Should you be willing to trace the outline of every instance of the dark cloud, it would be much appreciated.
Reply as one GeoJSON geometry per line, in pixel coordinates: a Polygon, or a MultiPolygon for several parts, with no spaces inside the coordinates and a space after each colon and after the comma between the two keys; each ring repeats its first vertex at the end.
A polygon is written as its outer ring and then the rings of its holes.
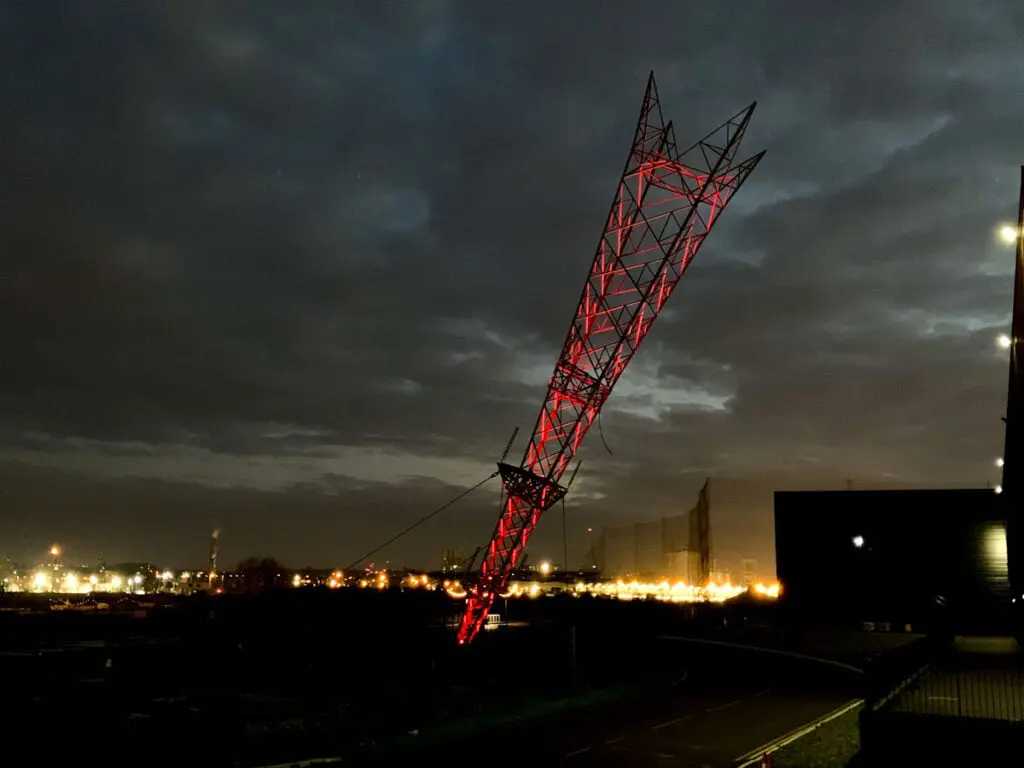
{"type": "MultiPolygon", "coordinates": [[[[210,506],[253,551],[280,547],[286,558],[340,562],[453,490],[485,475],[513,425],[531,427],[629,142],[647,70],[657,70],[663,101],[681,140],[696,138],[754,98],[760,100],[746,148],[770,152],[710,239],[606,409],[603,428],[613,456],[591,435],[573,513],[582,525],[682,511],[706,474],[778,477],[985,483],[999,450],[1006,363],[991,343],[1009,313],[1011,255],[992,238],[997,223],[1013,215],[1021,141],[1024,12],[1014,2],[863,2],[840,9],[791,0],[783,3],[646,3],[628,11],[584,3],[501,6],[454,2],[309,6],[215,3],[138,6],[92,1],[59,10],[7,6],[0,17],[3,173],[0,177],[0,287],[4,317],[0,450],[14,479],[56,472],[65,494],[42,501],[23,480],[9,485],[7,525],[35,542],[59,536],[78,511],[97,520],[81,546],[129,546],[125,514],[145,518],[153,556],[186,557],[176,520],[210,506]],[[279,538],[295,508],[307,517],[294,541],[279,538]]],[[[489,533],[494,509],[481,500],[417,540],[424,554],[444,541],[471,547],[489,533]]],[[[537,536],[538,548],[560,549],[550,525],[537,536]]]]}

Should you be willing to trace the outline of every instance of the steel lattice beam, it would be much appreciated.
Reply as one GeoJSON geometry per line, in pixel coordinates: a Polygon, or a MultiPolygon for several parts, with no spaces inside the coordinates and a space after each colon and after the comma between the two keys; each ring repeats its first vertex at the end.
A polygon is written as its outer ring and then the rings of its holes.
{"type": "Polygon", "coordinates": [[[592,265],[520,467],[499,464],[503,485],[502,512],[483,561],[477,585],[471,589],[459,634],[459,643],[471,642],[485,621],[496,595],[504,588],[543,512],[564,496],[566,490],[558,483],[623,371],[725,207],[764,154],[737,161],[739,146],[756,104],[751,105],[687,149],[679,151],[671,122],[665,124],[653,72],[649,79],[631,150],[622,173],[592,265]]]}

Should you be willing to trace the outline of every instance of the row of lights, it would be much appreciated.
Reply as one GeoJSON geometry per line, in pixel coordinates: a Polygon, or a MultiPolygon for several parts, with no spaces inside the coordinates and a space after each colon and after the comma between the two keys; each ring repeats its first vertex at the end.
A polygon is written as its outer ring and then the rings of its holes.
{"type": "MultiPolygon", "coordinates": [[[[1003,225],[999,230],[999,236],[1002,241],[1007,244],[1014,244],[1023,236],[1020,228],[1010,225],[1003,225]]],[[[1013,346],[1014,340],[1010,335],[1002,334],[997,337],[997,344],[1001,349],[1008,350],[1013,346]]],[[[996,467],[1001,468],[1004,466],[1004,459],[1001,457],[996,459],[995,463],[996,467]]],[[[994,488],[994,492],[998,494],[1002,493],[1002,486],[998,484],[994,488]]]]}
{"type": "MultiPolygon", "coordinates": [[[[1024,236],[1024,232],[1018,227],[1007,224],[1000,227],[998,232],[1000,240],[1009,245],[1015,244],[1024,236]]],[[[997,343],[1000,348],[1006,350],[1010,349],[1014,343],[1014,339],[1010,336],[1006,334],[1001,334],[997,339],[997,343]]],[[[1001,469],[1004,465],[1004,459],[1001,457],[996,459],[995,466],[1001,469]]],[[[998,484],[994,488],[994,492],[998,494],[1002,493],[1002,486],[998,484]]]]}
{"type": "MultiPolygon", "coordinates": [[[[999,230],[999,236],[1002,241],[1007,244],[1014,244],[1024,236],[1024,232],[1019,228],[1008,224],[1002,226],[999,230]]],[[[1001,349],[1009,349],[1013,344],[1013,339],[1008,334],[1002,334],[996,340],[1001,349]]]]}

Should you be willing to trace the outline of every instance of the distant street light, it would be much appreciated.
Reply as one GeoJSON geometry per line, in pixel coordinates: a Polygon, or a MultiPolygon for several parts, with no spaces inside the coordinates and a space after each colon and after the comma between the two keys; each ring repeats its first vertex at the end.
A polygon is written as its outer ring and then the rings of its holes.
{"type": "Polygon", "coordinates": [[[1007,244],[1014,244],[1021,235],[1021,233],[1018,228],[1008,224],[1000,227],[999,232],[999,236],[1002,241],[1007,244]]]}
{"type": "Polygon", "coordinates": [[[859,535],[853,537],[852,541],[854,546],[859,549],[863,547],[864,543],[864,538],[859,535]]]}
{"type": "Polygon", "coordinates": [[[551,573],[552,567],[550,562],[544,561],[539,566],[540,573],[545,576],[549,575],[551,573]]]}

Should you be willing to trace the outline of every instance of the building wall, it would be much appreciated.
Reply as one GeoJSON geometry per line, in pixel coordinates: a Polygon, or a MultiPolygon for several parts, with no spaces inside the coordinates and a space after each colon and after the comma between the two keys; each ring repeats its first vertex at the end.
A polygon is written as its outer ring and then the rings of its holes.
{"type": "Polygon", "coordinates": [[[777,569],[783,590],[783,606],[797,614],[832,619],[926,624],[949,620],[965,630],[982,631],[1005,621],[1010,604],[1004,520],[997,496],[991,490],[940,490],[785,492],[775,493],[775,530],[777,569]]]}

